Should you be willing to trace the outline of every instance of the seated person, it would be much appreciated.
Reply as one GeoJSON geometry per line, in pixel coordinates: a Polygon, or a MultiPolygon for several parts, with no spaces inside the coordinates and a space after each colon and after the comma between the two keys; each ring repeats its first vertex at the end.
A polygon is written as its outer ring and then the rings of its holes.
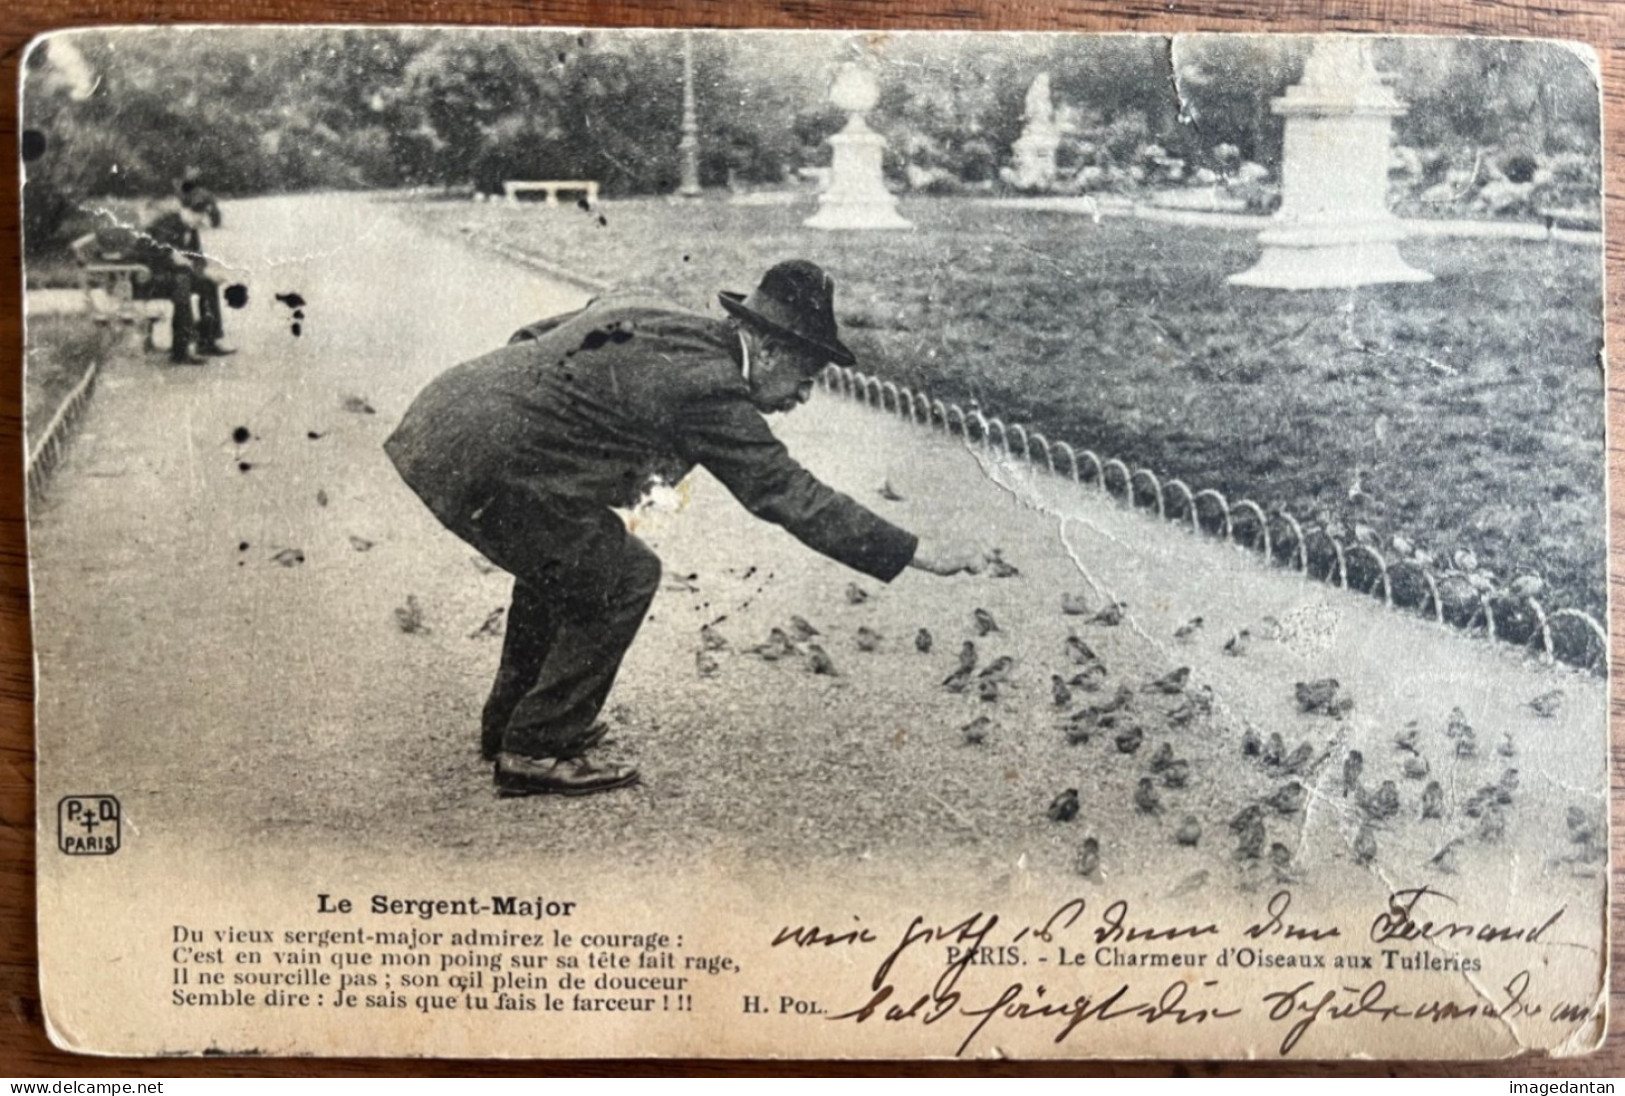
{"type": "Polygon", "coordinates": [[[167,299],[173,304],[170,357],[173,364],[200,365],[205,357],[223,357],[235,352],[221,345],[223,330],[219,282],[209,276],[198,233],[209,220],[208,202],[195,200],[168,208],[143,228],[130,257],[148,267],[152,274],[147,283],[136,287],[136,295],[149,299],[167,299]],[[196,314],[191,302],[197,297],[196,314]]]}

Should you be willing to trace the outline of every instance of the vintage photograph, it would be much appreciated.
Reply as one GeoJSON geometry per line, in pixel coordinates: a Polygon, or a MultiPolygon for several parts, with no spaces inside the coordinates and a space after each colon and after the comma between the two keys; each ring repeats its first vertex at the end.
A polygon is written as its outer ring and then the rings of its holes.
{"type": "Polygon", "coordinates": [[[81,1053],[456,1056],[1488,1058],[1595,1050],[1607,1029],[1608,724],[1601,121],[1596,57],[1562,41],[1408,37],[174,27],[63,31],[30,46],[21,93],[29,538],[37,676],[39,945],[45,1022],[58,1046],[81,1053]]]}

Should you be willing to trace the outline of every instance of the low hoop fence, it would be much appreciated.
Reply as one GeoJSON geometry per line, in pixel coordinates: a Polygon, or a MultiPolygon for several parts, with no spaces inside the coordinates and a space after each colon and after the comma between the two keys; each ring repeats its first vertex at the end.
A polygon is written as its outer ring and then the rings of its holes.
{"type": "Polygon", "coordinates": [[[1590,614],[1575,608],[1549,609],[1530,595],[1496,587],[1481,575],[1433,566],[1416,558],[1385,554],[1368,538],[1346,543],[1327,528],[1303,523],[1285,509],[1269,509],[1253,499],[1231,499],[1213,488],[1200,488],[1044,434],[931,395],[842,366],[830,365],[821,376],[824,387],[910,424],[964,440],[965,444],[1071,482],[1126,506],[1258,555],[1264,563],[1377,600],[1394,611],[1416,614],[1436,624],[1524,646],[1546,663],[1560,662],[1595,670],[1606,670],[1608,638],[1605,626],[1590,614]]]}
{"type": "Polygon", "coordinates": [[[42,497],[52,472],[61,461],[70,435],[88,408],[100,370],[100,361],[92,361],[84,374],[61,402],[37,440],[27,453],[25,472],[29,499],[42,497]]]}

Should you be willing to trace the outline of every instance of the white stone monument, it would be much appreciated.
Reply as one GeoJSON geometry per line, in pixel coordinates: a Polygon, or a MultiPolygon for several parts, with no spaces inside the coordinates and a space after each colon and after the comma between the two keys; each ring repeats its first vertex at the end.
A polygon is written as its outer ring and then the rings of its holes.
{"type": "Polygon", "coordinates": [[[1022,190],[1047,190],[1056,181],[1056,153],[1060,140],[1051,96],[1050,77],[1046,71],[1035,78],[1026,95],[1023,133],[1012,146],[1013,164],[1001,171],[1001,177],[1010,185],[1022,190]]]}
{"type": "Polygon", "coordinates": [[[830,139],[833,153],[828,185],[821,195],[819,210],[803,223],[808,227],[833,230],[909,229],[913,225],[897,213],[895,198],[884,186],[882,167],[885,139],[866,124],[863,115],[877,103],[879,91],[877,79],[869,69],[857,63],[846,63],[837,72],[830,95],[833,104],[850,115],[847,125],[830,139]]]}
{"type": "Polygon", "coordinates": [[[1265,250],[1255,267],[1229,278],[1230,284],[1287,289],[1343,288],[1370,284],[1432,281],[1432,275],[1407,265],[1396,248],[1405,231],[1385,204],[1393,119],[1406,109],[1373,66],[1369,43],[1353,37],[1329,36],[1317,39],[1299,83],[1273,102],[1273,111],[1285,117],[1281,208],[1260,238],[1265,250]]]}

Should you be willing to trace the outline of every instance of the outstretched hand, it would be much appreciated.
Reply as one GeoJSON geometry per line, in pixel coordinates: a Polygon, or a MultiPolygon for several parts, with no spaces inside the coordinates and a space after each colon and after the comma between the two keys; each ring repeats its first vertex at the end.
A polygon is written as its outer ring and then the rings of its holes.
{"type": "Polygon", "coordinates": [[[987,566],[987,554],[980,546],[966,542],[949,542],[941,544],[930,544],[921,540],[917,547],[909,566],[940,576],[950,576],[963,573],[978,574],[987,566]]]}

